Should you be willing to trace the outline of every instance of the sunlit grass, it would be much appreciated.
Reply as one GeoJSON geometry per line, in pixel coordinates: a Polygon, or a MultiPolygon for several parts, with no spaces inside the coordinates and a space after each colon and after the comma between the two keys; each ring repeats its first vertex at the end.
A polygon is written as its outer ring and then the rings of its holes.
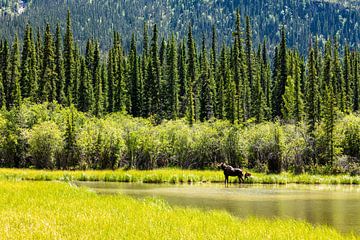
{"type": "MultiPolygon", "coordinates": [[[[11,179],[20,180],[45,181],[55,180],[64,181],[96,181],[119,182],[132,182],[155,183],[192,183],[201,182],[220,183],[224,181],[224,177],[222,171],[213,171],[207,170],[203,171],[195,170],[165,169],[146,171],[132,170],[128,171],[120,170],[110,171],[112,170],[94,171],[50,171],[42,170],[20,169],[0,169],[0,179],[13,180],[11,179]]],[[[310,174],[295,175],[288,173],[284,173],[277,175],[271,175],[256,173],[252,173],[253,175],[250,179],[246,180],[246,183],[263,184],[287,184],[291,183],[306,184],[360,184],[360,176],[338,175],[308,175],[310,174]]],[[[232,177],[229,181],[234,182],[238,181],[236,177],[232,177]]]]}
{"type": "Polygon", "coordinates": [[[66,183],[52,182],[38,182],[8,181],[0,180],[0,239],[302,239],[356,239],[356,236],[344,235],[330,228],[321,226],[315,227],[307,223],[291,220],[269,220],[252,218],[241,220],[231,216],[227,213],[215,211],[205,212],[200,210],[171,207],[163,201],[154,199],[137,200],[121,195],[98,195],[85,189],[73,187],[66,183]]]}

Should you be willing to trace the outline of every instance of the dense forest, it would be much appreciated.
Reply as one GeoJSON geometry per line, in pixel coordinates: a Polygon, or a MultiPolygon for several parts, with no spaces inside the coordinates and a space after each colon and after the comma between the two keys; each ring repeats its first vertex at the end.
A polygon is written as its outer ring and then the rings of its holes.
{"type": "Polygon", "coordinates": [[[65,33],[61,31],[59,24],[55,27],[47,24],[42,31],[34,31],[31,25],[27,25],[22,42],[16,34],[11,44],[5,39],[0,42],[0,107],[2,111],[0,119],[1,143],[1,165],[16,167],[34,165],[39,168],[115,168],[121,166],[148,168],[163,166],[174,166],[203,168],[224,160],[239,165],[265,171],[278,172],[284,169],[299,172],[314,170],[318,167],[341,172],[359,168],[360,139],[358,119],[355,115],[359,109],[360,52],[350,50],[349,44],[340,49],[337,36],[327,40],[324,50],[320,49],[317,39],[310,42],[306,56],[301,55],[298,49],[287,48],[287,29],[280,26],[281,38],[275,49],[270,49],[265,39],[261,45],[254,46],[251,19],[247,16],[245,23],[241,22],[240,12],[236,13],[231,44],[219,43],[215,26],[209,36],[204,34],[200,43],[193,38],[193,25],[187,26],[187,37],[177,41],[173,33],[169,38],[160,38],[157,25],[144,23],[141,52],[136,47],[139,40],[132,34],[128,52],[123,47],[123,41],[118,32],[112,33],[113,44],[108,52],[101,51],[98,40],[91,38],[87,40],[84,54],[80,53],[79,46],[74,40],[71,17],[68,11],[65,33]],[[269,51],[274,51],[274,57],[269,59],[269,51]]]}
{"type": "MultiPolygon", "coordinates": [[[[144,20],[150,25],[157,24],[159,31],[159,38],[170,38],[173,32],[177,41],[187,36],[187,27],[190,21],[193,25],[193,31],[195,42],[201,42],[202,34],[210,35],[214,24],[218,32],[219,42],[225,41],[228,45],[232,40],[232,35],[236,9],[240,9],[242,17],[241,21],[245,23],[245,15],[251,16],[252,21],[253,39],[255,46],[262,43],[262,39],[266,37],[268,45],[273,47],[280,41],[281,35],[278,26],[285,25],[287,32],[287,42],[290,47],[296,47],[304,55],[312,36],[319,36],[319,47],[324,48],[327,39],[337,35],[339,40],[339,45],[344,46],[347,42],[351,48],[359,47],[360,27],[359,23],[360,15],[360,1],[298,0],[275,1],[269,0],[246,0],[242,1],[236,0],[217,0],[213,1],[197,0],[166,1],[154,0],[123,1],[111,0],[99,0],[95,1],[83,0],[76,1],[72,0],[67,1],[41,0],[22,1],[16,0],[0,0],[0,33],[7,37],[14,36],[17,32],[22,39],[27,22],[35,29],[43,27],[44,21],[53,26],[67,17],[66,13],[69,8],[72,13],[74,38],[82,51],[88,38],[94,38],[99,40],[100,49],[107,50],[111,48],[111,42],[107,37],[115,31],[120,33],[124,44],[124,48],[129,51],[132,31],[139,41],[138,50],[141,50],[141,34],[144,20]]],[[[65,31],[65,24],[60,24],[61,29],[65,31]]]]}

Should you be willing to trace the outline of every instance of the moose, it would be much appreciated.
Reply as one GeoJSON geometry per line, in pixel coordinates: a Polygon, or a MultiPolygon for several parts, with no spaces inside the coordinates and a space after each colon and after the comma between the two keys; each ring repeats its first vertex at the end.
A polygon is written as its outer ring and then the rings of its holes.
{"type": "Polygon", "coordinates": [[[244,177],[245,175],[245,179],[246,179],[252,175],[249,173],[247,173],[244,175],[242,169],[238,168],[234,168],[231,166],[224,163],[222,163],[218,166],[224,171],[225,181],[225,187],[229,182],[229,176],[237,176],[239,180],[239,183],[244,182],[244,177]]]}

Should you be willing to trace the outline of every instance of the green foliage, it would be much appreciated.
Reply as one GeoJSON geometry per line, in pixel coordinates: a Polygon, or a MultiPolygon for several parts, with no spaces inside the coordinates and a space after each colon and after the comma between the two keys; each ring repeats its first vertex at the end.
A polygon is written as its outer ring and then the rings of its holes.
{"type": "Polygon", "coordinates": [[[34,126],[28,134],[28,140],[30,148],[29,152],[33,158],[33,163],[36,168],[40,168],[51,169],[55,168],[56,164],[56,159],[62,150],[63,148],[63,136],[61,131],[57,125],[53,122],[44,122],[34,126]]]}

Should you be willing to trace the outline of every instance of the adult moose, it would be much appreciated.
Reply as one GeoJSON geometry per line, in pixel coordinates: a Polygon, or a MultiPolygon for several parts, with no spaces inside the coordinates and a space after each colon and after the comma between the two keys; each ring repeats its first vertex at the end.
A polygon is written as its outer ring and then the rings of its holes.
{"type": "Polygon", "coordinates": [[[239,180],[239,183],[244,182],[244,178],[243,177],[244,175],[242,169],[238,168],[234,168],[231,166],[224,163],[222,163],[218,166],[224,171],[225,181],[225,186],[227,185],[229,181],[228,180],[229,176],[237,176],[239,180]]]}

